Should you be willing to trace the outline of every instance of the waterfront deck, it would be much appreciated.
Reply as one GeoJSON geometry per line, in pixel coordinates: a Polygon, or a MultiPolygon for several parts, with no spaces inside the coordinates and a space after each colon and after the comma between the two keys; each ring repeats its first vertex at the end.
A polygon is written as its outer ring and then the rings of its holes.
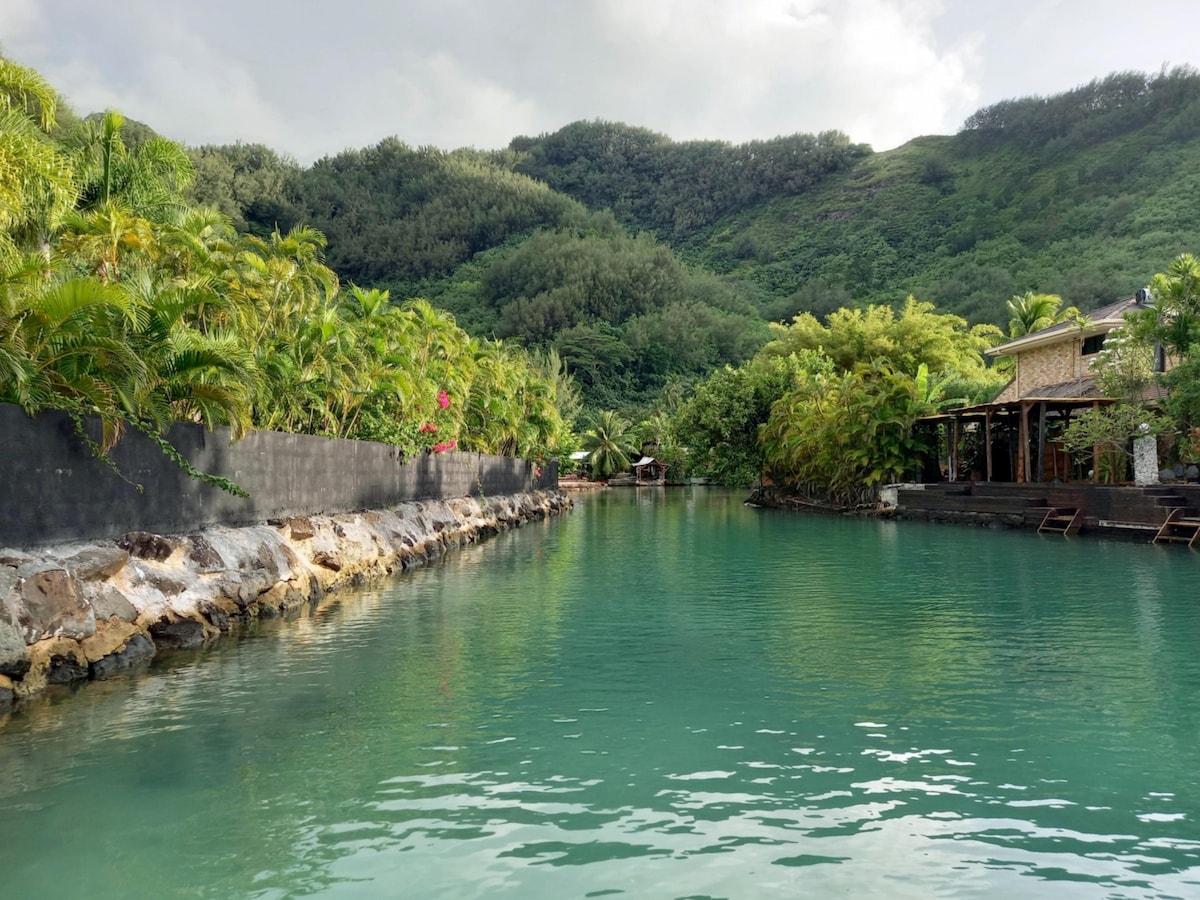
{"type": "Polygon", "coordinates": [[[1144,487],[1071,483],[1018,483],[957,482],[900,486],[897,492],[897,514],[905,517],[982,524],[999,524],[1036,529],[1046,533],[1071,534],[1079,532],[1123,534],[1152,540],[1170,517],[1188,520],[1200,517],[1200,484],[1168,484],[1144,487]]]}

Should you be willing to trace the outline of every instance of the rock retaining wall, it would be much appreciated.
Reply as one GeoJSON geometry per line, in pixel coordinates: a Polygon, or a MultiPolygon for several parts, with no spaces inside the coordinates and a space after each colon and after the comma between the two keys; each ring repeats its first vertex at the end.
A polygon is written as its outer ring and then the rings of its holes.
{"type": "Polygon", "coordinates": [[[0,549],[0,709],[51,687],[104,677],[152,657],[159,649],[198,648],[254,617],[272,617],[341,587],[421,564],[451,549],[520,524],[566,510],[572,503],[557,492],[537,491],[484,499],[468,498],[404,503],[389,509],[334,515],[298,516],[245,527],[216,527],[177,536],[132,531],[115,540],[48,546],[33,550],[0,549]]]}

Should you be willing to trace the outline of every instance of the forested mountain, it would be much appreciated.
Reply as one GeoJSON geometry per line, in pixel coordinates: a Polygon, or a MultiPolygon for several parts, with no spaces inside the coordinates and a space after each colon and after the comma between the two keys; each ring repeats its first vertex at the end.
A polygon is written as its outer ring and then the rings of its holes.
{"type": "Polygon", "coordinates": [[[1003,102],[975,113],[956,136],[920,138],[892,151],[869,157],[803,195],[771,201],[720,220],[681,249],[686,257],[715,271],[751,281],[778,300],[772,316],[792,316],[797,308],[826,312],[848,302],[896,302],[911,293],[976,321],[1003,322],[1005,300],[1027,290],[1055,293],[1084,310],[1131,293],[1179,254],[1200,244],[1200,220],[1193,202],[1200,180],[1200,75],[1188,68],[1153,75],[1117,74],[1059,96],[1003,102]]]}
{"type": "Polygon", "coordinates": [[[306,221],[329,236],[327,261],[340,275],[368,287],[389,288],[396,299],[420,295],[451,312],[469,332],[558,350],[582,381],[592,406],[632,404],[652,398],[672,377],[689,379],[725,362],[739,362],[765,339],[764,322],[876,303],[899,304],[909,293],[977,322],[1004,323],[1006,300],[1025,291],[1056,293],[1083,310],[1131,293],[1180,253],[1200,246],[1200,220],[1192,200],[1200,186],[1200,74],[1185,68],[1152,74],[1119,73],[1058,96],[1006,101],[976,112],[957,135],[921,138],[879,154],[836,133],[797,135],[735,146],[718,141],[676,142],[646,129],[599,121],[574,123],[552,134],[516,138],[500,152],[415,150],[393,140],[300,167],[258,146],[196,149],[196,198],[217,205],[258,235],[306,221]]]}
{"type": "Polygon", "coordinates": [[[775,199],[803,193],[870,152],[868,145],[853,145],[843,133],[831,131],[816,135],[798,134],[734,146],[720,141],[675,142],[663,135],[618,123],[578,121],[548,136],[515,138],[509,146],[510,154],[497,155],[498,162],[511,164],[517,171],[537,179],[595,209],[611,209],[622,222],[635,230],[652,230],[665,240],[679,242],[706,228],[725,215],[775,199]]]}
{"type": "Polygon", "coordinates": [[[218,207],[255,235],[308,222],[328,237],[327,262],[339,275],[361,285],[390,290],[393,298],[422,297],[455,315],[457,322],[473,334],[503,338],[525,346],[557,351],[579,380],[590,406],[618,406],[647,401],[673,377],[696,378],[720,365],[745,360],[766,338],[766,327],[753,294],[737,283],[685,265],[669,247],[647,234],[634,236],[609,213],[589,211],[583,204],[515,170],[515,155],[410,148],[391,138],[372,148],[338,154],[303,170],[262,147],[241,145],[192,151],[198,173],[195,199],[218,207]]]}

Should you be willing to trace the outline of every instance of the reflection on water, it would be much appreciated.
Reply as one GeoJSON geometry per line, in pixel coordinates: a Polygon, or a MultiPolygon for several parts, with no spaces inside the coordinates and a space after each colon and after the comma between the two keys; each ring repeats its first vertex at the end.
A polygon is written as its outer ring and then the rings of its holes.
{"type": "Polygon", "coordinates": [[[933,896],[1200,897],[1199,566],[1194,554],[1136,545],[1042,539],[1026,534],[792,515],[745,509],[733,492],[653,489],[588,497],[571,516],[512,532],[451,557],[445,564],[330,602],[300,622],[263,625],[244,640],[160,662],[149,673],[90,686],[78,695],[38,705],[0,730],[0,896],[39,896],[83,890],[90,896],[584,897],[933,896]]]}

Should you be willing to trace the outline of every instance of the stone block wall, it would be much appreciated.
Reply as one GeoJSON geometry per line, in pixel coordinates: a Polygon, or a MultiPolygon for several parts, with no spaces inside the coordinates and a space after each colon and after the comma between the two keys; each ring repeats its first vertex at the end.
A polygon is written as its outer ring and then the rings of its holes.
{"type": "Polygon", "coordinates": [[[1070,381],[1089,374],[1085,358],[1080,355],[1080,340],[1077,338],[1025,352],[1019,355],[1017,384],[1019,392],[1023,395],[1036,387],[1070,381]]]}

